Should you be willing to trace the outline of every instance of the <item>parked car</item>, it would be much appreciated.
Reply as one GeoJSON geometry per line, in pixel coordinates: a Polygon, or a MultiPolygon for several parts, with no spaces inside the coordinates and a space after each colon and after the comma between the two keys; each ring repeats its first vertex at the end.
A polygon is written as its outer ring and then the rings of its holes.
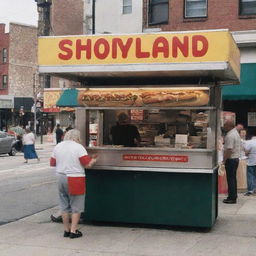
{"type": "Polygon", "coordinates": [[[11,135],[8,134],[8,133],[0,131],[0,154],[9,154],[10,156],[14,156],[16,153],[15,145],[16,141],[15,136],[11,135]]]}

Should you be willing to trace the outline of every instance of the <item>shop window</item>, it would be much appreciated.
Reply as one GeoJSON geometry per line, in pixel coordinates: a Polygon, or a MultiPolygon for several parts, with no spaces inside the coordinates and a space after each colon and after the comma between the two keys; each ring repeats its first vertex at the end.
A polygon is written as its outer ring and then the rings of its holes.
{"type": "Polygon", "coordinates": [[[207,17],[207,0],[185,0],[185,18],[196,18],[207,17]]]}
{"type": "Polygon", "coordinates": [[[3,75],[2,77],[2,81],[0,89],[7,89],[8,83],[8,76],[7,75],[3,75]]]}
{"type": "Polygon", "coordinates": [[[47,75],[45,77],[45,88],[50,88],[51,86],[51,76],[47,75]]]}
{"type": "Polygon", "coordinates": [[[128,14],[132,13],[132,0],[123,0],[123,14],[128,14]]]}
{"type": "Polygon", "coordinates": [[[149,5],[149,25],[164,24],[168,24],[169,16],[169,0],[150,0],[149,5]]]}
{"type": "Polygon", "coordinates": [[[2,59],[3,63],[7,63],[7,49],[5,48],[3,48],[2,55],[2,59]]]}
{"type": "Polygon", "coordinates": [[[239,5],[239,14],[242,15],[256,15],[256,0],[240,0],[239,5]]]}

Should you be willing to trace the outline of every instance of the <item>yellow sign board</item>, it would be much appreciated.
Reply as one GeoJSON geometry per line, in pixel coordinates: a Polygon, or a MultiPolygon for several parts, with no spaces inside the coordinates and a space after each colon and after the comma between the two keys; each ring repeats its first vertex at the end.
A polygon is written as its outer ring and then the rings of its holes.
{"type": "Polygon", "coordinates": [[[140,34],[122,35],[98,35],[94,36],[83,35],[79,36],[43,37],[39,37],[39,49],[38,58],[39,66],[92,66],[128,64],[158,64],[193,63],[230,62],[235,73],[239,73],[240,58],[239,51],[230,33],[226,30],[214,30],[212,31],[199,31],[168,33],[140,34]]]}
{"type": "Polygon", "coordinates": [[[212,32],[169,33],[151,34],[123,35],[85,36],[63,37],[45,37],[39,38],[39,65],[77,65],[100,64],[134,63],[162,63],[212,61],[225,61],[229,60],[230,54],[234,53],[235,42],[232,46],[232,37],[228,31],[216,31],[212,32]]]}

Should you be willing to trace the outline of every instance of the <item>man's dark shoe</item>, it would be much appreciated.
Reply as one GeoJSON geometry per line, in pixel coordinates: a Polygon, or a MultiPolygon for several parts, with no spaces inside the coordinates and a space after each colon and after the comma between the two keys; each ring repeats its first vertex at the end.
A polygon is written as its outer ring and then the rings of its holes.
{"type": "Polygon", "coordinates": [[[83,235],[82,232],[81,232],[78,230],[77,229],[75,233],[71,232],[70,233],[69,237],[72,239],[81,237],[83,235]]]}
{"type": "Polygon", "coordinates": [[[62,223],[62,216],[61,215],[57,217],[56,217],[53,215],[50,216],[50,217],[52,221],[58,223],[62,223]]]}
{"type": "Polygon", "coordinates": [[[223,203],[230,204],[236,204],[236,200],[225,199],[224,198],[223,203]]]}
{"type": "Polygon", "coordinates": [[[63,236],[66,237],[70,237],[70,232],[66,231],[65,230],[63,236]]]}

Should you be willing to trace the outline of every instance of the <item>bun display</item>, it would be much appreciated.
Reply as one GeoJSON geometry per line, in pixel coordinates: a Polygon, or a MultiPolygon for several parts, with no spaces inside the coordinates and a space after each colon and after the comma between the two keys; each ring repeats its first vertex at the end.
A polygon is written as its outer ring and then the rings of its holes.
{"type": "Polygon", "coordinates": [[[138,107],[149,106],[169,107],[190,106],[203,106],[209,104],[209,92],[207,89],[189,88],[157,88],[155,89],[131,89],[115,90],[97,89],[82,91],[80,91],[78,99],[79,104],[84,106],[95,107],[130,107],[134,106],[138,107]]]}
{"type": "Polygon", "coordinates": [[[208,104],[209,100],[209,96],[207,91],[199,90],[184,90],[174,89],[158,90],[159,89],[152,91],[146,91],[140,94],[141,99],[142,97],[143,105],[148,106],[164,106],[168,107],[189,106],[203,106],[208,104]]]}
{"type": "Polygon", "coordinates": [[[92,106],[96,107],[101,106],[106,107],[127,106],[133,106],[135,102],[138,97],[137,95],[128,90],[116,90],[112,91],[108,90],[87,90],[87,91],[79,93],[79,95],[78,100],[79,104],[86,106],[92,106]]]}

